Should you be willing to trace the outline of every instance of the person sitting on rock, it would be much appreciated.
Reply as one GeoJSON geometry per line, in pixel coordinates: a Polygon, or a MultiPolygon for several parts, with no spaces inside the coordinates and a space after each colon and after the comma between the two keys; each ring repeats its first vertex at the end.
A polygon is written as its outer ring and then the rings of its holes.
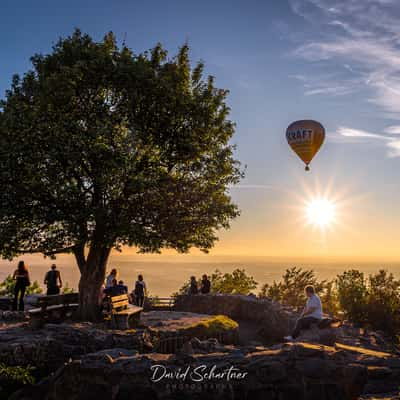
{"type": "Polygon", "coordinates": [[[307,286],[305,289],[307,300],[306,305],[300,317],[297,321],[294,329],[291,336],[286,336],[284,339],[288,341],[294,340],[295,338],[299,336],[301,330],[310,328],[311,324],[319,322],[323,317],[322,306],[321,301],[319,297],[315,292],[314,286],[307,286]]]}
{"type": "Polygon", "coordinates": [[[198,286],[197,281],[195,276],[192,276],[190,279],[190,283],[188,291],[189,296],[190,295],[194,295],[198,294],[198,286]]]}

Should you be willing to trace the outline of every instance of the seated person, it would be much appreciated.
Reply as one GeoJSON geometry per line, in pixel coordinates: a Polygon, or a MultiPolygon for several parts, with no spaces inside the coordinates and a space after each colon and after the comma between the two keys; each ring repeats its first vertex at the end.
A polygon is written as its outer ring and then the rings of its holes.
{"type": "Polygon", "coordinates": [[[287,336],[283,339],[290,341],[294,339],[299,336],[301,330],[310,328],[311,324],[320,322],[323,317],[322,306],[321,301],[319,297],[315,292],[314,286],[307,286],[305,289],[307,300],[306,305],[300,317],[297,321],[294,329],[291,336],[287,336]]]}
{"type": "Polygon", "coordinates": [[[111,296],[111,297],[120,295],[127,294],[128,290],[128,289],[124,284],[123,286],[123,281],[121,281],[118,283],[116,279],[113,279],[112,281],[112,285],[104,290],[104,293],[109,296],[111,296]]]}
{"type": "Polygon", "coordinates": [[[211,283],[206,274],[205,273],[202,277],[201,285],[201,289],[200,290],[202,294],[206,294],[210,293],[210,291],[211,283]]]}

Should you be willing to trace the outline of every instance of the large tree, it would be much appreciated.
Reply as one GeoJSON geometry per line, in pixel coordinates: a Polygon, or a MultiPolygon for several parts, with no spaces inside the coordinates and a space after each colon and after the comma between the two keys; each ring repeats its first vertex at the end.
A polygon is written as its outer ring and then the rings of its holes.
{"type": "Polygon", "coordinates": [[[167,58],[167,52],[159,45],[145,53],[135,54],[125,46],[118,48],[114,35],[109,32],[100,43],[76,29],[72,36],[59,40],[50,54],[32,56],[33,68],[22,77],[15,76],[0,109],[0,253],[8,260],[25,253],[42,253],[46,255],[73,253],[81,274],[79,286],[81,317],[90,320],[98,318],[98,293],[105,276],[106,265],[111,250],[134,245],[140,252],[158,252],[163,248],[172,248],[185,253],[193,246],[205,251],[213,247],[218,229],[229,227],[229,221],[239,214],[228,193],[229,187],[241,178],[240,164],[234,158],[230,139],[234,132],[234,124],[228,119],[229,109],[226,104],[227,91],[216,88],[212,77],[203,78],[203,63],[190,67],[187,45],[182,46],[175,57],[167,58]]]}

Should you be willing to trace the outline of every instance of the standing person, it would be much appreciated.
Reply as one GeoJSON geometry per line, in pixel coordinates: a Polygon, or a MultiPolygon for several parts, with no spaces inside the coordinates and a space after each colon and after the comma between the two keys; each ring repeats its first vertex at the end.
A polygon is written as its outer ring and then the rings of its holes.
{"type": "Polygon", "coordinates": [[[146,285],[143,279],[143,275],[139,274],[138,279],[135,284],[134,294],[135,296],[135,302],[137,306],[142,307],[143,307],[145,294],[147,293],[146,285]]]}
{"type": "Polygon", "coordinates": [[[202,277],[201,285],[201,289],[200,290],[202,294],[206,294],[210,293],[210,291],[211,283],[206,274],[205,273],[202,277]]]}
{"type": "Polygon", "coordinates": [[[311,324],[320,322],[319,321],[323,318],[323,314],[321,301],[319,297],[315,292],[314,286],[307,286],[305,289],[307,300],[306,305],[300,317],[297,321],[294,329],[291,336],[284,337],[285,340],[290,341],[294,339],[299,336],[301,330],[310,328],[311,324]]]}
{"type": "Polygon", "coordinates": [[[110,273],[107,277],[106,280],[105,287],[108,288],[112,286],[113,286],[113,280],[118,278],[118,272],[116,268],[112,269],[110,273]]]}
{"type": "Polygon", "coordinates": [[[24,311],[24,297],[26,289],[30,284],[30,280],[29,273],[24,261],[20,261],[16,270],[14,271],[13,278],[16,282],[14,290],[14,296],[12,308],[15,312],[18,308],[19,311],[24,311]]]}
{"type": "Polygon", "coordinates": [[[197,281],[195,276],[192,276],[190,279],[190,284],[188,292],[189,295],[194,295],[198,294],[198,286],[197,281]]]}
{"type": "Polygon", "coordinates": [[[62,286],[62,282],[60,273],[57,269],[56,264],[52,264],[51,266],[51,270],[46,273],[44,281],[44,284],[47,285],[47,295],[57,295],[60,293],[60,289],[62,286]]]}

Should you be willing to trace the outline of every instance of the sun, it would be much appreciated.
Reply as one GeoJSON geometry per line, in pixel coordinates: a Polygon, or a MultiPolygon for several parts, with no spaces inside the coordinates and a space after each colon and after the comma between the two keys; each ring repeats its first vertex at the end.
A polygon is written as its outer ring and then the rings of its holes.
{"type": "Polygon", "coordinates": [[[327,228],[332,225],[335,221],[336,217],[336,206],[334,202],[326,198],[320,197],[322,198],[315,198],[306,203],[306,218],[309,223],[322,229],[327,228]]]}

